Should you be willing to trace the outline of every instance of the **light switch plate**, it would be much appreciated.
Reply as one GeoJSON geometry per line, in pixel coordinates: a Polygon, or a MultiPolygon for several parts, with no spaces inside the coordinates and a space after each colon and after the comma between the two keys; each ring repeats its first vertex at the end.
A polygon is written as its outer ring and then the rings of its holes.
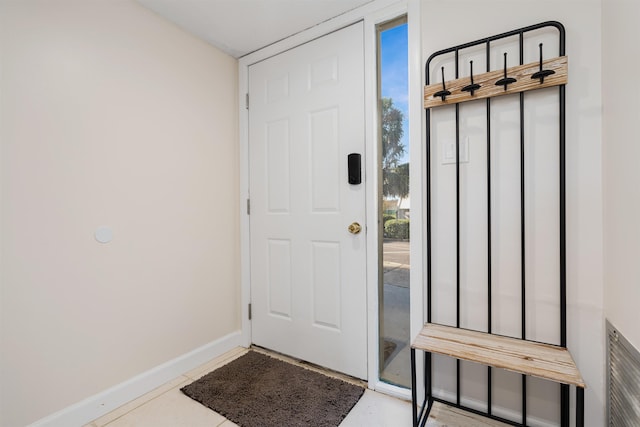
{"type": "MultiPolygon", "coordinates": [[[[456,145],[455,140],[446,140],[442,142],[441,150],[442,154],[442,164],[456,164],[456,145]]],[[[469,163],[469,136],[460,139],[460,163],[469,163]]]]}

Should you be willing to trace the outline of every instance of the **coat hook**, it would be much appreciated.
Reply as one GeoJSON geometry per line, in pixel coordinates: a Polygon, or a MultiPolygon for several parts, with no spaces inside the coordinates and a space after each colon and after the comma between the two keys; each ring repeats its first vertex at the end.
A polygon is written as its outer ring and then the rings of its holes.
{"type": "Polygon", "coordinates": [[[509,84],[515,83],[517,81],[516,79],[511,77],[507,77],[507,54],[505,51],[504,56],[504,77],[496,82],[495,85],[498,86],[504,86],[504,90],[506,91],[509,84]]]}
{"type": "Polygon", "coordinates": [[[437,92],[432,96],[437,97],[441,97],[442,101],[445,101],[447,96],[452,94],[451,93],[451,92],[446,89],[445,82],[444,71],[444,67],[441,67],[442,77],[442,85],[443,89],[437,92]]]}
{"type": "Polygon", "coordinates": [[[548,70],[543,70],[543,55],[542,51],[543,43],[540,43],[539,46],[540,55],[539,64],[539,71],[535,73],[530,77],[533,79],[540,79],[540,83],[541,85],[544,81],[545,77],[556,73],[554,72],[556,71],[547,69],[548,70]]]}
{"type": "Polygon", "coordinates": [[[470,79],[471,83],[468,85],[464,86],[461,90],[461,91],[470,92],[471,96],[473,96],[475,91],[477,90],[482,86],[474,83],[473,76],[473,62],[471,59],[470,64],[470,79]]]}

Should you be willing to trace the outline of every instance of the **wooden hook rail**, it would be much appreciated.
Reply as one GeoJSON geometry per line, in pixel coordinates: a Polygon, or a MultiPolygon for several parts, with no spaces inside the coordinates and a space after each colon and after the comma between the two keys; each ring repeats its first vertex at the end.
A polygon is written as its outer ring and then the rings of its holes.
{"type": "Polygon", "coordinates": [[[509,84],[505,91],[505,86],[496,86],[496,82],[504,77],[504,70],[497,70],[474,76],[473,81],[469,76],[445,82],[444,85],[449,93],[444,100],[435,95],[443,89],[443,83],[432,84],[424,87],[424,108],[430,108],[487,98],[566,84],[568,73],[568,56],[562,56],[542,61],[542,68],[546,71],[543,79],[533,75],[540,74],[541,64],[537,62],[506,68],[506,74],[517,81],[509,84]],[[463,90],[471,84],[478,87],[472,92],[463,90]]]}

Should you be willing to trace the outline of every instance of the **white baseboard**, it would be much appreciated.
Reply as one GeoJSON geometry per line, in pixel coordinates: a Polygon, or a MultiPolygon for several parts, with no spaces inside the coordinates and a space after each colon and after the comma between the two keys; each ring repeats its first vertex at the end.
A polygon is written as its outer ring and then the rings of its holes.
{"type": "Polygon", "coordinates": [[[227,352],[236,347],[243,346],[242,332],[237,331],[212,342],[138,375],[124,382],[39,420],[32,424],[31,427],[82,426],[149,392],[175,378],[227,352]]]}

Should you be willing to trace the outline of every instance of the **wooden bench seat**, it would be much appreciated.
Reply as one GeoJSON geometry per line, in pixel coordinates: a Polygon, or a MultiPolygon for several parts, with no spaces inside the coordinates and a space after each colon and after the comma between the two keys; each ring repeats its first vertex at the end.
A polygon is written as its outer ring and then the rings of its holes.
{"type": "Polygon", "coordinates": [[[565,348],[557,346],[491,334],[435,324],[427,323],[412,344],[413,348],[424,351],[453,357],[459,359],[478,363],[544,379],[585,388],[585,383],[569,351],[565,348]]]}

